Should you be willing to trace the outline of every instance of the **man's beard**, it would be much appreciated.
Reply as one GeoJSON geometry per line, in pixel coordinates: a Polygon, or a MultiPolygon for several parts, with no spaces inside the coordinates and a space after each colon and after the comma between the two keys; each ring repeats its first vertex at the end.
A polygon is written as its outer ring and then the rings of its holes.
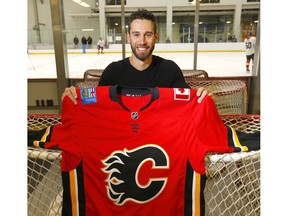
{"type": "Polygon", "coordinates": [[[148,53],[146,54],[148,55],[138,55],[136,51],[137,48],[132,46],[133,45],[129,45],[131,46],[131,49],[133,53],[136,57],[138,59],[142,61],[145,61],[152,53],[154,51],[155,45],[151,46],[148,53]]]}

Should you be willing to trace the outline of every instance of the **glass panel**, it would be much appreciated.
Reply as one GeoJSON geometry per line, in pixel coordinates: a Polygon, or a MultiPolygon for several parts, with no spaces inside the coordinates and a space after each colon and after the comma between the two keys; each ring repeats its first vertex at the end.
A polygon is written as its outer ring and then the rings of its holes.
{"type": "MultiPolygon", "coordinates": [[[[99,0],[84,0],[90,7],[84,7],[76,3],[72,1],[63,1],[65,29],[62,33],[66,39],[66,47],[69,55],[83,53],[81,40],[83,36],[92,38],[92,43],[86,46],[86,53],[97,53],[97,41],[101,36],[105,41],[105,49],[109,52],[111,47],[118,44],[122,44],[121,21],[121,15],[120,8],[121,0],[106,0],[104,5],[99,6],[99,0]],[[104,12],[104,18],[99,11],[101,7],[104,12]],[[78,44],[73,43],[76,36],[78,39],[78,44]],[[119,5],[115,7],[109,7],[113,5],[119,5]]],[[[212,49],[213,43],[222,43],[243,42],[248,32],[252,32],[257,38],[257,31],[259,11],[260,5],[254,4],[249,4],[249,10],[243,3],[241,14],[236,14],[236,9],[231,9],[231,5],[234,2],[236,8],[236,0],[226,5],[218,1],[206,0],[202,0],[201,3],[217,3],[217,7],[213,5],[200,7],[199,18],[199,30],[198,43],[207,43],[212,44],[206,49],[212,49]],[[218,3],[222,5],[220,11],[218,3]]],[[[171,44],[192,44],[194,40],[194,34],[195,6],[181,6],[180,1],[173,1],[171,24],[167,23],[167,6],[163,5],[159,6],[157,1],[147,1],[147,5],[144,1],[141,7],[151,8],[156,18],[157,28],[159,35],[159,43],[166,43],[168,37],[171,44]]],[[[40,1],[28,0],[28,27],[27,31],[28,39],[27,44],[28,50],[28,54],[34,52],[42,50],[53,55],[54,47],[50,7],[50,1],[40,1]],[[38,3],[35,10],[34,2],[38,3]],[[36,20],[38,14],[38,24],[36,20]]],[[[135,5],[135,1],[125,1],[125,5],[130,7],[125,7],[125,23],[128,23],[130,13],[138,8],[135,5]],[[129,6],[127,3],[134,4],[129,6]]],[[[73,70],[75,63],[68,59],[69,70],[73,70]]],[[[86,69],[90,69],[88,64],[87,68],[79,68],[79,74],[83,74],[86,69]]],[[[234,45],[225,45],[225,50],[234,47],[234,45]]],[[[39,67],[32,65],[30,69],[35,70],[39,67]]],[[[56,65],[49,67],[56,71],[56,65]]],[[[244,49],[239,45],[238,51],[244,49]]],[[[121,52],[118,47],[116,52],[121,52]]],[[[51,61],[55,62],[53,57],[51,61]]],[[[28,56],[32,59],[32,55],[28,56]]]]}
{"type": "MultiPolygon", "coordinates": [[[[121,0],[106,0],[106,5],[121,5],[121,0]]],[[[126,1],[124,1],[124,5],[126,5],[126,1]]]]}

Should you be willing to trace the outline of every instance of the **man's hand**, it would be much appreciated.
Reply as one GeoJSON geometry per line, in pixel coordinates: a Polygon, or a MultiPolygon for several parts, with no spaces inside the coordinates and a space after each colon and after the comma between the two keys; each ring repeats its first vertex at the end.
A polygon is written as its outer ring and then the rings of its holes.
{"type": "Polygon", "coordinates": [[[75,105],[77,105],[77,100],[76,100],[78,96],[77,97],[76,88],[73,86],[65,88],[65,90],[62,95],[62,102],[65,96],[68,96],[75,105]]]}
{"type": "MultiPolygon", "coordinates": [[[[77,105],[77,97],[78,97],[76,92],[76,88],[73,86],[69,87],[67,87],[62,95],[62,102],[65,96],[68,96],[72,102],[76,105],[77,105]]],[[[200,87],[197,91],[196,95],[200,98],[198,98],[198,103],[201,103],[207,94],[208,95],[212,97],[212,99],[214,99],[211,92],[210,94],[204,87],[200,87]]]]}
{"type": "Polygon", "coordinates": [[[204,87],[200,87],[197,91],[196,95],[199,97],[197,101],[199,103],[201,103],[203,99],[204,99],[206,95],[209,95],[214,101],[214,98],[211,92],[210,94],[204,87]]]}

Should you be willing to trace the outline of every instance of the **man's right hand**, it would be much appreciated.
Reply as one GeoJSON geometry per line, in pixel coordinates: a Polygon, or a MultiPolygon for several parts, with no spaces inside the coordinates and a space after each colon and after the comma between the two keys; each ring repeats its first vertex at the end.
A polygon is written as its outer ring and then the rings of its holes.
{"type": "Polygon", "coordinates": [[[62,95],[62,102],[65,96],[68,96],[75,105],[77,105],[77,97],[78,97],[76,92],[76,88],[74,86],[70,86],[70,87],[65,88],[65,90],[62,95]]]}

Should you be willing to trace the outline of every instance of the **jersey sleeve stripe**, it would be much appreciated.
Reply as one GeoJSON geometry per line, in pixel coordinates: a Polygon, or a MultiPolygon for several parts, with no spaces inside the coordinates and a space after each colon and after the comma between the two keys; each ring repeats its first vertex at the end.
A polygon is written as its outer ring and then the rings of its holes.
{"type": "Polygon", "coordinates": [[[39,147],[41,148],[45,148],[45,142],[47,141],[48,137],[51,133],[51,126],[47,127],[44,131],[44,132],[42,136],[41,136],[40,140],[34,140],[33,142],[33,146],[39,148],[39,147]]]}
{"type": "Polygon", "coordinates": [[[239,140],[237,133],[235,129],[231,127],[229,127],[232,133],[232,137],[234,144],[234,146],[240,148],[241,150],[242,151],[247,152],[248,150],[248,149],[246,146],[242,146],[239,140]]]}
{"type": "Polygon", "coordinates": [[[50,130],[51,126],[47,127],[47,128],[45,132],[40,141],[45,142],[46,141],[49,134],[50,134],[50,130]]]}
{"type": "Polygon", "coordinates": [[[35,147],[39,147],[39,141],[33,141],[33,146],[35,147]]]}

